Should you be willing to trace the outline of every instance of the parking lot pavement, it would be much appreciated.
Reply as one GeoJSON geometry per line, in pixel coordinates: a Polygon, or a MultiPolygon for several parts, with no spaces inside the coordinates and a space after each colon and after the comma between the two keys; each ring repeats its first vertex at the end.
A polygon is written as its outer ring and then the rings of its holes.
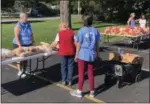
{"type": "MultiPolygon", "coordinates": [[[[97,90],[97,94],[96,98],[101,100],[107,103],[120,103],[122,102],[127,103],[131,102],[142,103],[148,103],[149,101],[149,80],[148,78],[138,83],[135,83],[131,85],[127,85],[122,88],[119,89],[116,83],[115,85],[114,85],[110,87],[105,86],[104,81],[104,75],[100,75],[102,76],[96,76],[95,79],[95,87],[97,90]]],[[[88,85],[89,87],[88,83],[88,79],[84,84],[85,92],[87,92],[89,88],[88,85]]],[[[76,86],[78,85],[74,85],[74,88],[78,87],[76,86]]]]}
{"type": "MultiPolygon", "coordinates": [[[[73,97],[70,96],[69,93],[70,88],[66,87],[60,87],[58,83],[60,83],[61,78],[60,74],[60,70],[59,57],[57,56],[52,56],[52,57],[48,59],[45,63],[45,68],[43,73],[39,73],[38,76],[43,77],[48,80],[50,80],[54,82],[53,84],[41,79],[35,77],[31,77],[20,81],[16,75],[16,70],[7,66],[3,66],[2,69],[2,102],[66,102],[64,103],[71,102],[91,102],[102,101],[107,103],[108,102],[127,102],[125,103],[132,102],[149,102],[149,83],[150,73],[148,72],[144,72],[143,76],[144,76],[143,80],[138,83],[134,83],[131,85],[127,85],[120,89],[118,88],[116,84],[110,87],[106,87],[104,84],[104,74],[102,74],[102,70],[100,69],[96,69],[94,73],[95,73],[95,87],[97,90],[97,95],[94,99],[90,99],[87,97],[80,99],[73,97]]],[[[107,59],[108,55],[107,51],[113,51],[108,49],[104,48],[106,49],[101,50],[101,55],[102,59],[107,59]]],[[[84,76],[86,80],[84,84],[84,92],[87,92],[89,87],[88,82],[87,75],[84,76]]],[[[75,68],[74,75],[74,82],[73,89],[77,87],[77,71],[75,68]]],[[[35,61],[37,60],[33,60],[32,68],[34,69],[35,67],[35,61]]],[[[38,64],[41,66],[38,68],[42,68],[42,64],[38,64]]]]}
{"type": "Polygon", "coordinates": [[[16,102],[23,103],[36,102],[41,103],[39,102],[44,103],[53,102],[57,103],[62,102],[93,102],[84,98],[78,98],[70,96],[69,91],[66,90],[62,88],[58,87],[54,84],[49,83],[45,81],[38,79],[35,77],[31,77],[27,79],[22,80],[17,78],[15,69],[12,68],[8,66],[4,66],[6,67],[2,67],[2,87],[2,103],[18,103],[16,102]],[[9,73],[11,74],[8,74],[9,73]]]}
{"type": "Polygon", "coordinates": [[[138,54],[142,56],[144,59],[142,67],[142,69],[146,71],[150,71],[150,64],[149,66],[150,60],[150,55],[149,57],[150,53],[149,55],[149,50],[145,51],[139,51],[138,54]]]}

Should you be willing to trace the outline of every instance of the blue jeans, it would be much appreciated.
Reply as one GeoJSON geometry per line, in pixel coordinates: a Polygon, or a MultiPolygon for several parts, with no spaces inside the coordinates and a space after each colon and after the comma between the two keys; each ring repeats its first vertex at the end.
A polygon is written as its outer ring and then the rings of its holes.
{"type": "Polygon", "coordinates": [[[74,56],[60,56],[61,60],[61,69],[62,81],[71,82],[72,80],[73,71],[74,67],[74,56]],[[67,74],[67,70],[68,68],[68,72],[67,74]]]}

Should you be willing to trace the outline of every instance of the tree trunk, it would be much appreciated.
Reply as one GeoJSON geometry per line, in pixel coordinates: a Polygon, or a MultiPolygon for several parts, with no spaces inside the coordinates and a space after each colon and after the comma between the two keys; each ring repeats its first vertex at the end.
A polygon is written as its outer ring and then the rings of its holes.
{"type": "Polygon", "coordinates": [[[71,23],[71,19],[70,6],[70,0],[60,0],[60,22],[63,22],[69,24],[69,27],[72,28],[71,23]]]}

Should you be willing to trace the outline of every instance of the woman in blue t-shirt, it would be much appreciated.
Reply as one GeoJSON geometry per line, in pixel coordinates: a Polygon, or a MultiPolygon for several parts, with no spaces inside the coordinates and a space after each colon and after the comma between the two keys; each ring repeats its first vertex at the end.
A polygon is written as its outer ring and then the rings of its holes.
{"type": "MultiPolygon", "coordinates": [[[[16,48],[27,47],[32,45],[33,43],[33,35],[31,27],[31,24],[26,20],[28,19],[27,14],[23,13],[20,13],[20,18],[17,24],[16,24],[14,28],[14,32],[15,36],[12,42],[15,49],[16,48]]],[[[25,77],[25,73],[24,75],[23,72],[24,68],[22,66],[26,67],[26,61],[22,62],[18,62],[17,64],[18,70],[18,76],[25,77]]]]}
{"type": "Polygon", "coordinates": [[[93,97],[94,97],[94,92],[95,94],[94,87],[94,77],[93,73],[94,69],[94,62],[99,55],[99,46],[98,46],[100,39],[100,34],[98,30],[92,26],[93,16],[89,14],[85,14],[83,17],[84,27],[79,30],[77,36],[76,52],[75,61],[77,61],[78,65],[78,77],[79,75],[78,84],[78,89],[74,91],[72,91],[69,93],[73,96],[80,97],[84,96],[82,94],[84,80],[84,76],[85,72],[84,70],[86,66],[84,65],[87,65],[88,73],[89,82],[90,92],[90,96],[93,97]]]}
{"type": "Polygon", "coordinates": [[[128,26],[132,27],[130,28],[134,27],[136,22],[135,17],[135,13],[131,13],[130,16],[130,17],[127,22],[128,26]]]}

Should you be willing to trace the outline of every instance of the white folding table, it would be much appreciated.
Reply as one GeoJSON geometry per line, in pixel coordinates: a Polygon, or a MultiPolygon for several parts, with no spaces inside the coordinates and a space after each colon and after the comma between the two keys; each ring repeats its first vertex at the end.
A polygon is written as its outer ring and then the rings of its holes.
{"type": "Polygon", "coordinates": [[[30,68],[29,72],[25,73],[27,72],[25,72],[27,69],[24,70],[24,74],[33,75],[34,73],[31,69],[32,61],[30,60],[35,59],[37,59],[36,67],[34,71],[36,71],[38,69],[39,63],[40,62],[42,62],[43,66],[43,70],[44,68],[44,64],[46,59],[47,59],[53,55],[54,55],[58,52],[56,51],[51,51],[53,52],[40,53],[38,54],[25,57],[15,57],[11,58],[1,61],[0,65],[1,64],[2,65],[6,65],[16,62],[25,61],[29,61],[29,70],[30,68]],[[39,60],[39,58],[42,58],[42,60],[39,60]]]}

